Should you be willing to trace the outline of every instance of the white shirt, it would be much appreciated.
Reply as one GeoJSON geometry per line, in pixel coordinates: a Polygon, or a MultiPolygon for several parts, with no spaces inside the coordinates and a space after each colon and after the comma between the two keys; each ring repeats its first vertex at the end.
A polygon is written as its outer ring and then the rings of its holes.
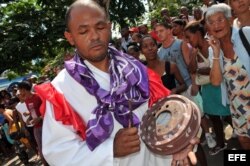
{"type": "MultiPolygon", "coordinates": [[[[44,117],[43,126],[42,143],[43,141],[43,154],[49,165],[62,166],[79,166],[83,165],[90,166],[140,166],[166,166],[171,165],[172,156],[160,156],[153,154],[148,150],[143,142],[141,142],[140,152],[134,153],[122,158],[113,158],[113,143],[115,135],[119,129],[123,128],[114,118],[114,128],[110,137],[101,144],[93,151],[91,151],[86,144],[75,132],[72,126],[66,126],[54,119],[53,108],[47,100],[46,107],[46,112],[44,117]]],[[[61,93],[63,93],[66,99],[83,120],[86,124],[91,116],[91,112],[97,105],[96,98],[88,93],[85,88],[72,78],[64,68],[52,82],[55,88],[61,93]]],[[[103,72],[96,68],[90,64],[85,62],[93,73],[94,77],[102,88],[108,90],[109,88],[109,74],[103,72]]],[[[134,112],[140,120],[148,107],[147,101],[134,111],[134,112]]]]}
{"type": "MultiPolygon", "coordinates": [[[[24,116],[25,111],[27,113],[28,112],[29,114],[29,111],[27,107],[25,102],[21,103],[23,102],[19,102],[16,106],[17,107],[15,107],[17,111],[21,114],[23,121],[26,123],[27,119],[30,117],[28,116],[24,116]]],[[[34,125],[30,124],[28,126],[27,123],[26,125],[27,127],[31,127],[34,125]]]]}

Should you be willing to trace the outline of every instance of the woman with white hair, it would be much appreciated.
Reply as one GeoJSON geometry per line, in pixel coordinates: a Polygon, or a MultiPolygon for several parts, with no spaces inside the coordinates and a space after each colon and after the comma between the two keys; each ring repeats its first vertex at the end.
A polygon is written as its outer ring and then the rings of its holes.
{"type": "MultiPolygon", "coordinates": [[[[225,89],[223,93],[224,103],[226,103],[228,97],[230,106],[230,110],[232,115],[232,120],[235,131],[238,136],[239,141],[243,149],[250,149],[250,56],[247,51],[239,35],[239,31],[231,26],[231,8],[227,5],[222,3],[211,6],[207,11],[206,18],[207,25],[210,31],[210,37],[209,44],[211,45],[213,52],[213,61],[211,70],[210,75],[211,82],[215,85],[220,85],[222,81],[225,85],[225,89]]],[[[244,30],[246,38],[250,38],[250,27],[245,27],[244,30]]]]}

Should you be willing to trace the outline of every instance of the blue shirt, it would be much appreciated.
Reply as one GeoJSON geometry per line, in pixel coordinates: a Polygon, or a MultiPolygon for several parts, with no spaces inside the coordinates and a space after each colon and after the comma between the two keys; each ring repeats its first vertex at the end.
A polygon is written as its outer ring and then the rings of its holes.
{"type": "Polygon", "coordinates": [[[188,86],[192,83],[190,75],[188,71],[187,66],[184,60],[181,47],[182,43],[182,41],[178,39],[175,39],[171,46],[167,48],[163,48],[165,47],[161,46],[158,51],[158,56],[160,60],[173,62],[174,64],[175,62],[184,80],[186,85],[188,86]]]}

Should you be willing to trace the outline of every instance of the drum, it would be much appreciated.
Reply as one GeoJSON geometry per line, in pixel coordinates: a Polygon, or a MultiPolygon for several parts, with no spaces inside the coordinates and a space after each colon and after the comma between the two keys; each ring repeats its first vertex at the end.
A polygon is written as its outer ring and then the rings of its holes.
{"type": "Polygon", "coordinates": [[[171,95],[162,99],[156,103],[150,108],[147,111],[143,116],[140,128],[140,135],[142,139],[149,149],[153,152],[157,154],[163,155],[167,155],[174,154],[180,151],[189,145],[190,140],[196,136],[198,132],[200,127],[201,115],[198,107],[191,101],[187,98],[183,96],[179,95],[171,95]]]}

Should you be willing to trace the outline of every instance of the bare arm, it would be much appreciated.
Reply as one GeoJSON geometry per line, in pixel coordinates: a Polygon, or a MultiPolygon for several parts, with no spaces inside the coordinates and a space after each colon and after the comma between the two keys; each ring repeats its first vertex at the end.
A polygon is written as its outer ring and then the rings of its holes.
{"type": "Polygon", "coordinates": [[[195,73],[197,69],[197,64],[196,57],[198,53],[198,50],[194,48],[192,48],[190,59],[190,63],[188,67],[189,73],[195,73]]]}
{"type": "Polygon", "coordinates": [[[181,47],[182,52],[184,60],[187,66],[189,66],[191,61],[190,58],[190,52],[191,54],[190,49],[187,44],[187,43],[183,41],[181,47]]]}
{"type": "Polygon", "coordinates": [[[220,63],[220,44],[218,39],[215,39],[212,35],[209,40],[209,43],[213,50],[213,60],[211,69],[210,74],[210,80],[212,84],[212,85],[217,86],[221,84],[222,80],[222,73],[220,63]]]}
{"type": "Polygon", "coordinates": [[[174,74],[175,78],[177,81],[179,85],[180,86],[178,86],[170,91],[172,92],[170,93],[175,94],[179,94],[187,89],[187,87],[183,78],[182,77],[178,68],[176,65],[177,64],[171,63],[170,64],[170,68],[171,74],[174,74]]]}
{"type": "Polygon", "coordinates": [[[10,130],[12,125],[14,121],[12,117],[8,111],[9,110],[5,110],[3,114],[6,119],[7,119],[9,127],[9,129],[8,133],[10,133],[10,130]]]}

